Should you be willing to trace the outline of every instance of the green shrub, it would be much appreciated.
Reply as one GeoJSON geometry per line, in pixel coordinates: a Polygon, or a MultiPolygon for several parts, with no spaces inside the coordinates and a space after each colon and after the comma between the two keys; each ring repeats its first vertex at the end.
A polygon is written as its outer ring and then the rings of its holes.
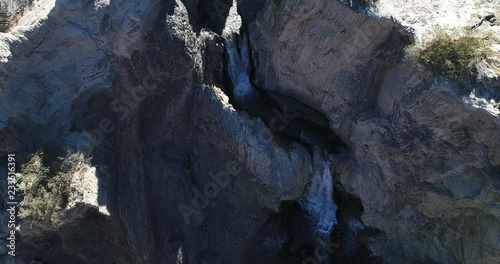
{"type": "Polygon", "coordinates": [[[21,166],[19,181],[19,188],[24,198],[20,204],[20,209],[19,216],[29,222],[52,225],[58,224],[62,211],[67,203],[67,197],[69,196],[71,180],[80,163],[85,161],[82,154],[69,154],[64,158],[58,158],[61,163],[54,168],[49,168],[44,165],[43,152],[39,151],[30,156],[30,160],[21,166]]]}
{"type": "Polygon", "coordinates": [[[471,81],[476,75],[475,68],[475,64],[487,57],[487,47],[485,40],[470,36],[465,36],[454,39],[445,33],[440,34],[423,49],[419,53],[420,60],[429,66],[434,73],[450,79],[456,81],[467,89],[470,85],[471,81]]]}

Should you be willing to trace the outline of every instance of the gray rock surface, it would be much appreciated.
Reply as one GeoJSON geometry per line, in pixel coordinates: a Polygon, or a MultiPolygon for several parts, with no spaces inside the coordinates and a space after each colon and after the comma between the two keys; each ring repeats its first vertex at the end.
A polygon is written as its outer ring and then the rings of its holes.
{"type": "MultiPolygon", "coordinates": [[[[382,230],[382,236],[369,242],[374,253],[383,257],[384,262],[391,263],[495,263],[500,257],[500,212],[498,208],[500,185],[500,167],[498,161],[500,134],[500,117],[473,107],[455,86],[434,79],[424,70],[412,63],[399,62],[407,35],[394,22],[384,19],[372,19],[350,10],[336,1],[273,1],[261,6],[254,16],[241,10],[247,22],[256,70],[256,82],[264,88],[292,96],[323,112],[329,119],[331,128],[343,138],[353,152],[353,159],[339,168],[338,182],[348,191],[361,199],[364,209],[362,217],[364,225],[382,230]]],[[[242,6],[249,5],[251,1],[243,1],[242,6]]]]}
{"type": "MultiPolygon", "coordinates": [[[[236,111],[228,102],[228,98],[215,85],[223,85],[223,49],[217,46],[217,36],[203,31],[199,36],[193,29],[188,11],[180,0],[161,3],[154,1],[106,1],[85,2],[57,0],[51,9],[31,26],[20,24],[9,33],[0,35],[2,61],[0,77],[6,85],[2,87],[1,121],[2,153],[15,152],[22,156],[39,148],[60,151],[70,149],[82,152],[91,157],[99,179],[106,186],[107,204],[111,217],[120,221],[123,229],[109,230],[127,238],[131,255],[122,255],[127,263],[174,263],[181,254],[186,263],[198,263],[202,260],[212,263],[245,262],[245,253],[259,228],[271,214],[278,211],[281,200],[297,200],[305,193],[311,172],[311,156],[302,145],[277,138],[261,121],[236,111]],[[224,177],[230,175],[227,185],[224,177]]],[[[23,256],[27,262],[36,257],[51,262],[51,256],[35,250],[23,256]]],[[[78,243],[72,236],[59,251],[71,255],[78,243]]],[[[120,255],[120,247],[96,249],[97,256],[105,251],[120,255]]],[[[43,245],[38,239],[23,247],[37,248],[43,245]]],[[[110,263],[97,257],[84,263],[110,263]]],[[[48,231],[64,234],[64,225],[48,231]]]]}
{"type": "MultiPolygon", "coordinates": [[[[99,213],[96,207],[81,205],[68,210],[61,225],[54,228],[22,230],[24,254],[18,259],[27,263],[34,259],[49,263],[223,263],[289,263],[287,247],[300,248],[302,240],[297,237],[304,225],[294,210],[285,208],[306,195],[312,171],[311,155],[304,145],[272,132],[263,121],[231,106],[224,67],[224,47],[216,32],[221,25],[209,11],[211,0],[199,6],[199,1],[112,0],[108,1],[41,0],[7,33],[0,33],[0,154],[16,152],[20,159],[41,148],[55,156],[69,149],[79,151],[90,157],[102,190],[90,197],[109,209],[109,216],[99,213]],[[45,252],[50,239],[56,250],[45,252]]],[[[402,62],[403,50],[413,37],[391,19],[374,19],[353,11],[337,1],[301,0],[262,1],[239,0],[238,7],[250,39],[256,86],[289,96],[324,114],[311,122],[326,124],[342,139],[347,147],[330,156],[335,184],[340,191],[339,221],[351,226],[349,236],[338,241],[353,240],[360,229],[366,228],[374,233],[362,242],[385,263],[497,263],[500,247],[500,194],[500,122],[498,117],[469,103],[456,87],[431,78],[426,70],[410,62],[402,62]],[[354,211],[355,219],[347,219],[345,211],[354,211]]],[[[4,197],[5,183],[2,179],[0,194],[4,197]]]]}

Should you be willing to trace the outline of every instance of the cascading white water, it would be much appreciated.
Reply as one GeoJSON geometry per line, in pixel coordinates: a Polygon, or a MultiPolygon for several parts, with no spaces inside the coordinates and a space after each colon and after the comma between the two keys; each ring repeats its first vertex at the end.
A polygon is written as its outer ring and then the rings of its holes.
{"type": "Polygon", "coordinates": [[[249,76],[250,70],[250,64],[248,42],[246,35],[243,35],[241,46],[241,50],[236,46],[232,38],[228,38],[226,41],[226,47],[228,54],[229,59],[228,62],[228,67],[229,75],[233,85],[233,94],[236,99],[243,99],[249,95],[253,92],[253,88],[250,82],[249,76]]]}
{"type": "Polygon", "coordinates": [[[337,207],[333,199],[333,183],[329,165],[327,160],[323,156],[319,147],[314,147],[313,154],[313,174],[310,189],[306,198],[300,201],[300,203],[304,209],[308,212],[315,226],[315,230],[321,235],[329,235],[333,230],[334,226],[338,224],[336,215],[337,207]]]}
{"type": "Polygon", "coordinates": [[[225,40],[225,45],[228,55],[228,66],[229,76],[233,85],[233,94],[236,99],[243,99],[252,93],[253,88],[250,82],[249,73],[250,75],[250,62],[248,42],[246,34],[243,37],[241,44],[241,48],[239,49],[234,40],[234,36],[239,33],[241,26],[241,18],[237,12],[237,1],[234,0],[227,19],[225,27],[223,31],[223,36],[225,40]]]}

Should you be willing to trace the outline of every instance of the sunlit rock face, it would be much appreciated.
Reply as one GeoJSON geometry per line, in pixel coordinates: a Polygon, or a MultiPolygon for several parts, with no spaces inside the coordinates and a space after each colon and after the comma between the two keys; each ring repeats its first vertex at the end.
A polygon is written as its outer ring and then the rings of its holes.
{"type": "Polygon", "coordinates": [[[484,39],[489,51],[488,58],[482,58],[476,67],[477,75],[477,81],[490,88],[500,89],[500,26],[498,26],[498,19],[500,16],[500,0],[494,0],[485,1],[479,0],[463,0],[434,2],[431,0],[425,0],[421,1],[413,0],[407,1],[403,0],[389,1],[379,1],[371,8],[374,15],[388,17],[392,17],[404,26],[411,27],[414,31],[417,41],[416,45],[421,46],[432,40],[436,36],[436,32],[445,32],[454,37],[469,35],[484,39]],[[409,10],[418,10],[416,13],[409,10]]]}
{"type": "Polygon", "coordinates": [[[373,106],[376,90],[369,88],[380,80],[379,68],[402,57],[402,50],[411,37],[393,22],[387,19],[376,20],[351,11],[344,5],[336,1],[275,1],[262,6],[255,16],[243,9],[244,3],[240,4],[243,19],[248,21],[249,37],[255,60],[256,76],[255,82],[262,87],[290,95],[317,109],[321,109],[329,118],[332,126],[345,138],[351,119],[373,106]],[[333,88],[336,93],[329,93],[333,88]]]}
{"type": "Polygon", "coordinates": [[[241,0],[240,11],[247,25],[256,73],[254,81],[262,87],[292,96],[323,112],[329,119],[331,128],[343,138],[353,152],[353,159],[339,167],[336,181],[348,191],[361,199],[364,209],[362,220],[365,225],[379,229],[382,233],[379,238],[370,240],[371,249],[387,263],[423,263],[429,261],[440,263],[494,263],[499,256],[500,242],[497,235],[500,229],[498,203],[500,186],[500,164],[498,159],[500,136],[500,120],[494,111],[488,111],[470,103],[469,96],[452,84],[433,79],[427,71],[414,64],[401,62],[403,48],[411,41],[411,36],[390,20],[370,18],[363,14],[355,12],[337,1],[273,1],[253,5],[251,1],[241,0]]]}

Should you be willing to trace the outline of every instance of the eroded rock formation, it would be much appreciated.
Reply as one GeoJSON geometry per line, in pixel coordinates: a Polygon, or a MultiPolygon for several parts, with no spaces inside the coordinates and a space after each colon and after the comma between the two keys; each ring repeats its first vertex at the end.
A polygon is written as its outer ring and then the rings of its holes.
{"type": "Polygon", "coordinates": [[[316,0],[237,1],[251,49],[251,82],[261,95],[257,109],[233,101],[222,32],[230,1],[108,1],[40,0],[6,33],[0,33],[0,153],[15,153],[21,158],[41,148],[56,155],[69,150],[81,152],[90,157],[98,180],[98,206],[106,206],[110,216],[100,214],[97,209],[82,204],[68,210],[61,225],[48,229],[22,224],[19,263],[37,260],[53,263],[108,263],[114,254],[121,256],[117,263],[300,263],[307,261],[378,263],[495,263],[499,257],[500,118],[471,104],[454,85],[438,81],[416,63],[403,61],[404,48],[413,41],[412,34],[391,19],[375,18],[353,11],[340,2],[316,0]],[[312,148],[315,141],[330,152],[329,158],[335,187],[339,224],[331,237],[317,237],[297,201],[307,196],[313,172],[312,148]],[[286,105],[298,119],[278,132],[270,123],[286,111],[286,105]],[[329,254],[320,261],[314,254],[316,247],[325,245],[329,254]],[[82,243],[73,226],[81,226],[86,234],[82,243]],[[103,243],[87,247],[92,237],[103,243]],[[52,252],[41,251],[50,245],[55,245],[52,252]]]}
{"type": "Polygon", "coordinates": [[[240,10],[246,20],[254,54],[255,80],[260,86],[294,97],[323,112],[329,119],[331,128],[342,137],[353,153],[352,159],[339,172],[337,180],[348,191],[361,199],[364,209],[363,224],[383,231],[383,237],[371,241],[371,248],[388,263],[435,261],[439,263],[472,263],[479,262],[494,263],[499,257],[499,212],[497,206],[499,195],[499,154],[500,121],[498,116],[476,108],[462,98],[467,97],[452,85],[436,81],[424,70],[412,63],[401,62],[401,51],[411,38],[400,26],[388,19],[375,19],[350,11],[337,1],[283,1],[264,4],[258,11],[246,12],[245,7],[240,10]]]}

